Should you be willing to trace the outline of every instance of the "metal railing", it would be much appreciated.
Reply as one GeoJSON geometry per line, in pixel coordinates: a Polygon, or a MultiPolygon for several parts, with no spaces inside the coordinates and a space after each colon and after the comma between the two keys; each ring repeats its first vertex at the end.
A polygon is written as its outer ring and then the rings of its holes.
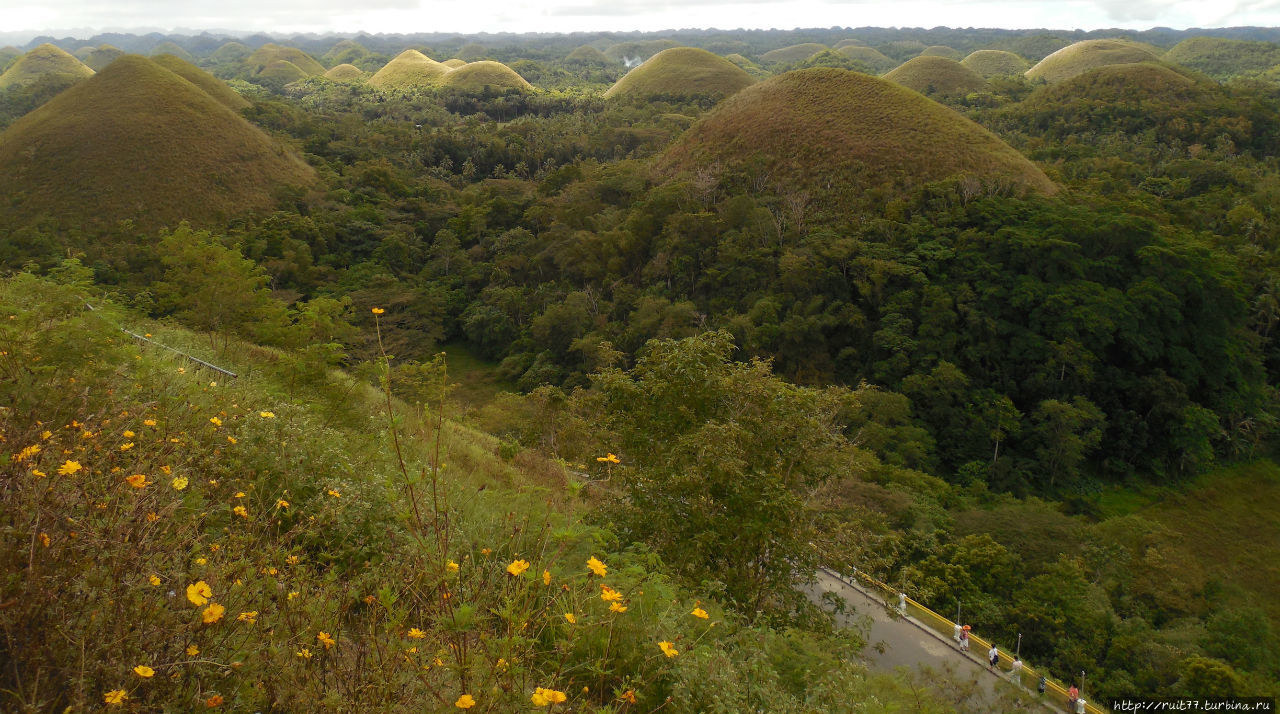
{"type": "MultiPolygon", "coordinates": [[[[956,623],[907,596],[905,600],[908,614],[922,625],[953,641],[956,623]]],[[[1043,672],[1024,663],[1017,677],[1017,684],[1031,691],[1036,691],[1041,674],[1045,674],[1047,695],[1066,710],[1069,695],[1066,687],[1043,672]]],[[[886,607],[897,612],[900,591],[855,568],[854,575],[883,594],[886,607]]],[[[979,655],[985,660],[985,653],[993,644],[970,631],[969,636],[971,648],[978,648],[979,655]]],[[[999,653],[999,667],[1003,675],[1009,676],[1014,658],[1002,650],[999,653]]],[[[1085,697],[1085,711],[1089,714],[1109,714],[1109,710],[1096,705],[1085,697]]],[[[849,578],[828,569],[823,569],[838,579],[848,582],[849,578]]]]}

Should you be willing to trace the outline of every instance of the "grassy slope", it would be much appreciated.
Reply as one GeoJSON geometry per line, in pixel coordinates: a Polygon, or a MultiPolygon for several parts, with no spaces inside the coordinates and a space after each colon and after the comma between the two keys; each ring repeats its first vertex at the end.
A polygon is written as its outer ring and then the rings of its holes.
{"type": "Polygon", "coordinates": [[[658,169],[670,173],[718,164],[731,169],[754,161],[777,180],[816,196],[833,195],[854,198],[869,188],[892,190],[967,172],[983,180],[1005,181],[1036,191],[1051,193],[1056,188],[1040,170],[998,138],[957,113],[918,94],[881,79],[837,69],[811,69],[784,74],[748,88],[725,100],[690,130],[658,160],[658,169]]]}
{"type": "Polygon", "coordinates": [[[747,72],[728,60],[701,49],[682,47],[664,50],[626,74],[605,93],[606,97],[642,97],[658,95],[682,95],[705,94],[716,96],[729,96],[754,82],[747,72]]]}
{"type": "Polygon", "coordinates": [[[100,71],[117,58],[127,53],[122,50],[110,45],[103,45],[93,50],[85,59],[83,63],[87,66],[96,71],[100,71]]]}
{"type": "Polygon", "coordinates": [[[250,106],[250,102],[223,82],[207,72],[197,67],[181,57],[167,54],[160,54],[151,58],[154,62],[192,83],[216,100],[236,112],[250,106]]]}
{"type": "Polygon", "coordinates": [[[45,214],[58,217],[68,224],[109,224],[133,218],[141,228],[172,224],[182,219],[202,224],[273,204],[273,190],[281,184],[304,185],[313,181],[313,170],[267,135],[186,80],[143,57],[132,55],[120,58],[101,73],[65,91],[0,134],[0,187],[7,196],[21,198],[5,213],[9,222],[18,224],[45,214]]]}
{"type": "Polygon", "coordinates": [[[257,72],[257,76],[268,79],[278,80],[286,83],[306,79],[309,75],[299,67],[291,62],[286,60],[274,60],[257,72]]]}
{"type": "Polygon", "coordinates": [[[282,61],[292,63],[307,76],[313,76],[323,74],[325,70],[324,66],[301,50],[291,47],[286,47],[268,43],[259,48],[250,55],[246,61],[254,74],[259,74],[275,62],[282,61]]]}
{"type": "Polygon", "coordinates": [[[29,51],[15,61],[0,77],[0,89],[29,84],[43,77],[52,75],[78,79],[91,77],[95,72],[70,54],[51,44],[43,44],[29,51]]]}
{"type": "Polygon", "coordinates": [[[416,50],[407,49],[384,66],[369,79],[368,84],[379,89],[401,89],[406,90],[438,85],[450,69],[442,64],[431,59],[416,50]]]}
{"type": "Polygon", "coordinates": [[[574,63],[604,65],[610,65],[615,63],[600,50],[590,45],[582,45],[569,53],[565,58],[566,62],[574,63]]]}
{"type": "Polygon", "coordinates": [[[1027,77],[1033,79],[1042,79],[1049,83],[1056,83],[1099,67],[1110,65],[1158,61],[1158,57],[1144,46],[1139,44],[1120,40],[1086,40],[1067,46],[1046,57],[1026,72],[1027,77]]]}
{"type": "Polygon", "coordinates": [[[955,49],[944,45],[935,45],[926,48],[921,52],[919,56],[926,57],[942,57],[952,59],[959,61],[963,57],[962,53],[955,49]]]}
{"type": "Polygon", "coordinates": [[[360,81],[364,79],[365,75],[363,71],[353,65],[344,63],[335,66],[327,71],[324,75],[328,79],[341,82],[360,81]]]}
{"type": "Polygon", "coordinates": [[[457,58],[451,58],[441,62],[441,64],[451,69],[456,69],[467,65],[468,61],[457,58]]]}
{"type": "Polygon", "coordinates": [[[837,52],[851,59],[864,63],[873,70],[879,72],[885,72],[899,65],[897,61],[870,47],[855,45],[849,45],[837,48],[837,52]]]}
{"type": "Polygon", "coordinates": [[[788,63],[802,61],[828,48],[824,45],[817,43],[802,43],[766,52],[760,55],[760,60],[766,64],[779,63],[788,63]]]}
{"type": "Polygon", "coordinates": [[[1000,50],[978,50],[963,59],[961,63],[984,78],[988,78],[996,76],[1008,76],[1022,74],[1028,69],[1028,63],[1024,59],[1013,53],[1000,50]]]}
{"type": "Polygon", "coordinates": [[[158,45],[151,50],[149,54],[152,58],[162,55],[171,55],[189,63],[194,62],[195,58],[182,47],[171,41],[167,41],[158,45]]]}
{"type": "Polygon", "coordinates": [[[936,56],[919,56],[908,61],[884,75],[885,79],[922,93],[937,93],[947,95],[966,94],[984,89],[987,85],[982,76],[954,59],[936,56]]]}
{"type": "Polygon", "coordinates": [[[251,48],[241,43],[232,41],[222,45],[210,55],[209,59],[216,63],[221,63],[236,62],[247,59],[253,52],[251,48]]]}
{"type": "Polygon", "coordinates": [[[533,86],[512,69],[501,63],[494,61],[477,61],[452,69],[442,79],[443,86],[469,91],[478,91],[488,87],[526,91],[531,91],[533,86]]]}
{"type": "Polygon", "coordinates": [[[1258,42],[1208,37],[1192,37],[1181,42],[1166,52],[1162,59],[1168,62],[1175,63],[1220,79],[1235,75],[1262,72],[1280,63],[1280,46],[1267,42],[1258,42]]]}

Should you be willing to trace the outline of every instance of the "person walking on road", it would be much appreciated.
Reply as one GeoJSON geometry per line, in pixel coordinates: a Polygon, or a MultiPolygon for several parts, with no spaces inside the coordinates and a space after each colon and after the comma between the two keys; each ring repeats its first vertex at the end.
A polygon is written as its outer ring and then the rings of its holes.
{"type": "Polygon", "coordinates": [[[994,671],[994,668],[998,665],[999,659],[999,652],[997,647],[993,644],[991,648],[988,652],[989,667],[989,671],[994,671]]]}
{"type": "Polygon", "coordinates": [[[1073,714],[1076,708],[1076,703],[1079,699],[1079,689],[1073,685],[1068,689],[1067,711],[1073,714]]]}
{"type": "Polygon", "coordinates": [[[964,652],[969,652],[969,632],[971,628],[969,625],[964,625],[961,630],[960,639],[960,650],[964,652]]]}

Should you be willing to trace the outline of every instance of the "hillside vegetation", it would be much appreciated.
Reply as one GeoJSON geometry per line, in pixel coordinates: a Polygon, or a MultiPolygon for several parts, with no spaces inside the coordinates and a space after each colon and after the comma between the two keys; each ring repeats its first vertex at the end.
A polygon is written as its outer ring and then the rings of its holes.
{"type": "Polygon", "coordinates": [[[414,49],[406,49],[374,74],[368,81],[368,85],[381,89],[413,90],[438,85],[450,70],[447,66],[433,60],[414,49]]]}
{"type": "Polygon", "coordinates": [[[51,44],[42,44],[17,58],[0,77],[0,89],[28,85],[41,80],[52,80],[70,83],[92,76],[95,72],[70,54],[51,44]]]}
{"type": "Polygon", "coordinates": [[[129,218],[140,226],[160,226],[184,220],[202,223],[273,205],[275,189],[285,185],[307,185],[314,180],[314,172],[297,157],[196,86],[145,57],[125,55],[99,74],[73,87],[16,122],[0,136],[0,183],[6,195],[17,198],[3,219],[10,227],[48,216],[67,226],[110,225],[129,218]]]}
{"type": "Polygon", "coordinates": [[[1029,68],[1026,60],[1010,52],[999,50],[978,50],[965,57],[960,63],[987,79],[996,76],[1008,76],[1021,75],[1029,68]]]}
{"type": "Polygon", "coordinates": [[[769,51],[760,55],[760,60],[767,64],[793,63],[801,61],[828,48],[824,45],[817,43],[803,43],[769,51]]]}
{"type": "Polygon", "coordinates": [[[1215,37],[1192,37],[1180,42],[1163,55],[1162,59],[1203,73],[1213,78],[1224,79],[1233,76],[1255,74],[1280,64],[1280,46],[1275,43],[1238,40],[1215,37]]]}
{"type": "Polygon", "coordinates": [[[274,66],[278,67],[278,63],[288,63],[293,65],[306,76],[313,76],[323,74],[326,68],[316,60],[304,52],[296,48],[267,43],[252,52],[244,61],[252,74],[259,74],[270,70],[274,66]]]}
{"type": "Polygon", "coordinates": [[[1054,52],[1026,71],[1026,77],[1033,79],[1042,79],[1049,83],[1059,82],[1095,68],[1109,65],[1126,64],[1159,61],[1157,55],[1139,44],[1120,40],[1086,40],[1068,46],[1054,52]]]}
{"type": "Polygon", "coordinates": [[[717,98],[728,96],[753,83],[753,79],[746,71],[727,60],[704,50],[693,48],[672,48],[660,52],[622,77],[605,94],[605,98],[706,95],[717,98]]]}
{"type": "Polygon", "coordinates": [[[349,64],[339,64],[327,70],[323,76],[328,79],[340,82],[357,82],[365,80],[365,73],[361,70],[353,65],[349,64]]]}
{"type": "Polygon", "coordinates": [[[937,56],[919,56],[908,61],[884,75],[884,79],[924,94],[948,96],[963,95],[984,89],[987,85],[982,76],[975,71],[953,59],[937,56]]]}
{"type": "Polygon", "coordinates": [[[522,91],[531,91],[534,87],[511,68],[501,63],[488,60],[476,61],[478,62],[467,63],[448,72],[441,81],[442,86],[465,91],[475,92],[490,88],[497,90],[512,89],[522,91]]]}
{"type": "Polygon", "coordinates": [[[899,62],[886,56],[874,48],[857,45],[847,45],[843,47],[836,48],[836,52],[848,58],[864,64],[876,73],[883,73],[899,65],[899,62]]]}
{"type": "Polygon", "coordinates": [[[211,97],[235,112],[249,107],[250,103],[226,84],[212,75],[187,61],[173,55],[162,54],[152,57],[152,61],[195,85],[211,97]]]}

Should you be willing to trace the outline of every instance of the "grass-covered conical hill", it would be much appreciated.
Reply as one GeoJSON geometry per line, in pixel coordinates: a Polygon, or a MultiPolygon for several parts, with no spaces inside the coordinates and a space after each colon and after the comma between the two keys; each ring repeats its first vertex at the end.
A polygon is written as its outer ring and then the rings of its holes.
{"type": "Polygon", "coordinates": [[[359,43],[349,39],[345,39],[338,42],[325,53],[322,58],[324,63],[333,67],[343,64],[350,64],[368,55],[370,51],[359,43]]]}
{"type": "Polygon", "coordinates": [[[681,47],[664,50],[626,74],[605,93],[605,98],[642,98],[656,96],[680,96],[709,95],[715,97],[729,96],[755,82],[745,70],[724,58],[698,48],[681,47]]]}
{"type": "Polygon", "coordinates": [[[163,54],[152,57],[154,62],[192,83],[216,100],[234,111],[249,107],[251,103],[221,80],[187,61],[179,57],[168,54],[163,54]]]}
{"type": "Polygon", "coordinates": [[[222,64],[241,62],[253,54],[253,50],[243,43],[232,41],[222,45],[211,54],[209,59],[215,63],[222,64]]]}
{"type": "Polygon", "coordinates": [[[46,43],[36,47],[16,59],[0,77],[0,89],[18,86],[24,86],[46,78],[57,78],[72,82],[92,76],[94,71],[72,55],[52,44],[46,43]]]}
{"type": "Polygon", "coordinates": [[[74,86],[12,124],[0,137],[0,192],[12,199],[0,220],[9,226],[25,224],[48,215],[67,228],[111,225],[128,218],[144,229],[188,220],[195,224],[211,224],[242,213],[272,207],[277,187],[311,184],[315,172],[293,153],[195,85],[145,57],[126,54],[102,72],[74,86]]]}
{"type": "Polygon", "coordinates": [[[282,83],[289,83],[306,79],[309,75],[302,69],[288,60],[274,60],[256,72],[256,76],[263,79],[272,80],[282,83]]]}
{"type": "Polygon", "coordinates": [[[151,49],[149,55],[153,57],[161,55],[171,55],[181,59],[189,63],[193,63],[195,59],[187,50],[172,41],[166,41],[151,49]]]}
{"type": "Polygon", "coordinates": [[[835,50],[835,51],[848,58],[862,63],[877,73],[883,73],[901,64],[872,47],[857,45],[846,45],[835,50]]]}
{"type": "Polygon", "coordinates": [[[2,72],[14,61],[24,53],[21,50],[12,46],[0,47],[0,72],[2,72]]]}
{"type": "Polygon", "coordinates": [[[333,81],[342,82],[357,82],[364,81],[365,77],[365,73],[357,67],[351,64],[344,63],[335,66],[325,72],[324,77],[333,81]]]}
{"type": "Polygon", "coordinates": [[[1162,56],[1162,60],[1189,68],[1219,79],[1262,72],[1280,63],[1280,45],[1271,42],[1251,41],[1212,37],[1194,37],[1184,40],[1170,49],[1162,56]]]}
{"type": "Polygon", "coordinates": [[[602,66],[612,65],[615,62],[597,48],[590,45],[583,45],[576,48],[567,55],[565,59],[566,63],[602,66]]]}
{"type": "Polygon", "coordinates": [[[828,198],[850,205],[867,200],[868,190],[883,197],[932,181],[964,174],[984,184],[1020,192],[1055,193],[1056,187],[1039,168],[989,131],[948,108],[890,81],[840,69],[815,68],[785,73],[748,88],[723,101],[658,158],[654,169],[663,176],[715,167],[724,172],[750,171],[765,174],[786,190],[828,198]]]}
{"type": "Polygon", "coordinates": [[[953,59],[935,56],[919,56],[908,61],[884,75],[884,79],[925,94],[949,96],[962,95],[982,90],[988,85],[981,75],[953,59]]]}
{"type": "Polygon", "coordinates": [[[379,89],[389,89],[410,90],[439,85],[443,77],[452,69],[413,49],[406,49],[380,69],[368,81],[369,85],[379,89]]]}
{"type": "Polygon", "coordinates": [[[827,49],[827,46],[819,43],[803,43],[768,51],[759,56],[762,63],[771,64],[790,63],[799,62],[827,49]]]}
{"type": "Polygon", "coordinates": [[[455,69],[466,66],[468,63],[467,61],[459,58],[450,58],[440,63],[449,69],[455,69]]]}
{"type": "Polygon", "coordinates": [[[854,46],[867,46],[864,41],[854,38],[847,38],[839,41],[833,45],[833,49],[838,50],[845,47],[854,46]]]}
{"type": "Polygon", "coordinates": [[[278,62],[287,62],[292,64],[304,73],[304,77],[324,74],[325,67],[309,55],[299,49],[268,43],[254,51],[245,61],[249,65],[251,73],[259,76],[278,62]]]}
{"type": "Polygon", "coordinates": [[[960,63],[966,67],[972,70],[985,79],[1000,76],[1010,76],[1021,75],[1029,68],[1029,64],[1026,60],[1011,52],[1000,50],[978,50],[965,57],[960,63]]]}
{"type": "Polygon", "coordinates": [[[919,56],[926,57],[942,57],[951,59],[960,60],[964,55],[959,51],[951,47],[943,45],[933,45],[922,50],[919,56]]]}
{"type": "Polygon", "coordinates": [[[468,92],[478,92],[486,88],[501,89],[512,89],[522,91],[531,91],[534,87],[516,72],[504,64],[489,59],[465,64],[450,71],[443,77],[441,84],[446,87],[468,92]]]}
{"type": "Polygon", "coordinates": [[[1100,39],[1077,42],[1054,52],[1026,71],[1025,75],[1032,80],[1041,79],[1049,83],[1059,82],[1102,66],[1158,61],[1157,55],[1144,45],[1130,41],[1110,39],[1100,39]]]}
{"type": "Polygon", "coordinates": [[[96,71],[100,71],[117,58],[127,53],[122,50],[109,44],[105,44],[93,49],[83,61],[85,65],[96,71]]]}

